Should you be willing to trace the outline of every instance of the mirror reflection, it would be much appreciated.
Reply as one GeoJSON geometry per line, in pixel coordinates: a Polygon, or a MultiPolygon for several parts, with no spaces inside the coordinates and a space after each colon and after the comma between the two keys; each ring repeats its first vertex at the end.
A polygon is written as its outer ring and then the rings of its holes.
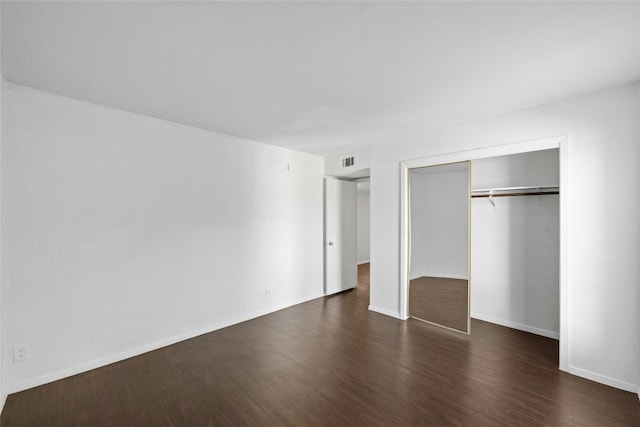
{"type": "Polygon", "coordinates": [[[469,334],[469,161],[450,164],[411,169],[409,177],[410,199],[410,272],[409,295],[409,315],[417,319],[469,334]]]}

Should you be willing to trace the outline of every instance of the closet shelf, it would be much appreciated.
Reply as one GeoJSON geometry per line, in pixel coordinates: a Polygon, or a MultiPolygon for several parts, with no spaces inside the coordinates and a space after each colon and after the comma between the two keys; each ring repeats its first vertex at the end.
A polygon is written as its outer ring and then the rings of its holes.
{"type": "Polygon", "coordinates": [[[553,194],[559,194],[559,188],[558,184],[553,186],[531,186],[509,187],[496,188],[478,189],[471,189],[471,198],[492,197],[526,196],[553,194]]]}

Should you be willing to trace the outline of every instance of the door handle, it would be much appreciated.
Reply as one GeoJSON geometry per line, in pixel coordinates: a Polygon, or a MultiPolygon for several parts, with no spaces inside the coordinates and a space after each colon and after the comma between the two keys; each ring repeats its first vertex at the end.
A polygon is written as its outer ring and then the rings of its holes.
{"type": "Polygon", "coordinates": [[[331,242],[330,240],[328,243],[329,246],[332,246],[333,244],[332,240],[331,242]]]}

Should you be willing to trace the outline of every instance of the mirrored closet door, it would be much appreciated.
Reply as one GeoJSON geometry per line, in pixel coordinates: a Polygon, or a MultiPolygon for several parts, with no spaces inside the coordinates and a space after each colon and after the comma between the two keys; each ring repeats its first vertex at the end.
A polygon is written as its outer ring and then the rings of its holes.
{"type": "Polygon", "coordinates": [[[409,170],[409,234],[410,238],[409,289],[409,315],[414,318],[465,333],[470,333],[469,280],[469,260],[470,244],[469,240],[470,206],[470,161],[450,164],[416,168],[409,170]]]}

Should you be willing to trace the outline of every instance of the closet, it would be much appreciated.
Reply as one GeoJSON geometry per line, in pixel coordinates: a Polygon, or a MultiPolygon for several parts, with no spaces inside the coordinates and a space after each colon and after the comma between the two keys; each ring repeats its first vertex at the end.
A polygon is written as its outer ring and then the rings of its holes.
{"type": "Polygon", "coordinates": [[[471,279],[471,316],[470,317],[558,339],[559,334],[559,162],[557,148],[504,156],[473,160],[471,182],[471,279]]]}
{"type": "Polygon", "coordinates": [[[471,318],[490,322],[554,338],[559,336],[559,175],[558,148],[517,154],[477,159],[466,162],[409,169],[409,228],[408,316],[469,334],[471,318]]]}

